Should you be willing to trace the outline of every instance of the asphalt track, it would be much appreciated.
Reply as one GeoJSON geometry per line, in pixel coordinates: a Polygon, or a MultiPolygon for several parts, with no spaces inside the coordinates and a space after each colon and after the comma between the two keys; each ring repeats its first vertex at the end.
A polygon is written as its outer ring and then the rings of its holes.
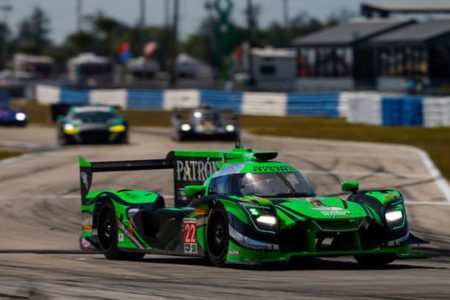
{"type": "MultiPolygon", "coordinates": [[[[29,150],[30,154],[0,162],[0,298],[13,299],[183,299],[187,298],[206,299],[216,298],[329,299],[450,299],[450,203],[446,197],[442,182],[420,153],[412,148],[400,146],[266,137],[244,136],[244,144],[259,150],[278,150],[280,159],[292,163],[304,171],[314,184],[319,194],[340,194],[339,182],[344,179],[359,179],[363,188],[394,187],[400,188],[406,197],[411,231],[420,237],[433,242],[423,250],[432,256],[428,259],[398,261],[387,267],[368,270],[361,267],[350,258],[323,259],[279,265],[272,265],[255,268],[243,267],[216,268],[201,260],[147,254],[143,262],[118,262],[105,260],[102,255],[81,253],[78,249],[78,238],[80,231],[79,194],[77,156],[81,154],[93,161],[106,160],[161,158],[172,148],[199,149],[224,149],[232,147],[231,143],[218,142],[174,144],[168,137],[168,131],[160,129],[137,129],[132,132],[131,144],[124,146],[78,146],[58,148],[55,143],[55,130],[43,127],[31,127],[26,129],[0,128],[0,146],[29,150]]],[[[166,195],[172,195],[171,171],[155,172],[150,171],[121,174],[105,173],[94,177],[94,188],[143,188],[156,190],[166,195]]]]}

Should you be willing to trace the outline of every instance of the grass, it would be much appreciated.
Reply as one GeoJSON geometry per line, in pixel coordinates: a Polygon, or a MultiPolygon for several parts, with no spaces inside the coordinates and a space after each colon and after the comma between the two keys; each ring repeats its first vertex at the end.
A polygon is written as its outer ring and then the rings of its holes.
{"type": "Polygon", "coordinates": [[[0,149],[0,160],[1,160],[17,156],[24,154],[22,152],[9,150],[4,150],[0,149]]]}
{"type": "MultiPolygon", "coordinates": [[[[355,124],[351,124],[342,119],[303,117],[241,116],[241,124],[244,129],[253,133],[259,134],[307,138],[354,141],[390,143],[411,145],[421,148],[427,152],[447,179],[450,179],[450,128],[427,128],[405,127],[387,127],[355,124]]],[[[170,120],[171,112],[166,111],[138,110],[124,112],[128,115],[131,126],[150,126],[167,127],[171,126],[170,120]]],[[[49,108],[38,104],[19,102],[14,105],[24,106],[29,114],[31,123],[47,125],[52,125],[49,118],[49,108]]]]}

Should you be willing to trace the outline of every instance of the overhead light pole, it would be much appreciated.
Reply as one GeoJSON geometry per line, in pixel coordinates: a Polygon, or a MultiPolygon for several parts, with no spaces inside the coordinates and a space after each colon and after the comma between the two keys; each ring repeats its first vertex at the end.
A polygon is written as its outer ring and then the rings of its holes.
{"type": "Polygon", "coordinates": [[[284,23],[287,28],[289,25],[289,5],[288,1],[290,0],[283,0],[283,13],[284,23]]]}
{"type": "MultiPolygon", "coordinates": [[[[6,66],[8,57],[8,36],[6,31],[5,34],[2,38],[1,36],[2,48],[2,62],[4,66],[6,66]]],[[[3,19],[4,17],[4,20],[5,32],[8,28],[9,18],[9,14],[13,9],[13,7],[7,2],[6,2],[2,5],[0,5],[0,9],[4,14],[3,19]]]]}
{"type": "Polygon", "coordinates": [[[179,8],[180,4],[179,0],[173,0],[174,7],[173,8],[173,18],[171,40],[171,49],[170,54],[171,52],[170,73],[170,83],[171,87],[176,87],[177,81],[176,67],[176,63],[178,52],[178,34],[179,12],[179,8]]]}
{"type": "Polygon", "coordinates": [[[77,0],[76,15],[77,13],[77,30],[79,33],[82,29],[82,16],[83,8],[82,10],[83,4],[83,0],[77,0]]]}
{"type": "Polygon", "coordinates": [[[139,22],[140,26],[140,42],[142,47],[144,47],[145,42],[146,38],[146,29],[145,31],[146,25],[146,0],[140,0],[140,18],[139,22]]]}
{"type": "Polygon", "coordinates": [[[252,51],[254,44],[255,17],[253,9],[254,9],[253,5],[252,0],[247,0],[247,15],[248,45],[249,47],[247,56],[248,62],[248,69],[249,83],[250,87],[255,85],[255,80],[253,72],[253,58],[252,51]]]}

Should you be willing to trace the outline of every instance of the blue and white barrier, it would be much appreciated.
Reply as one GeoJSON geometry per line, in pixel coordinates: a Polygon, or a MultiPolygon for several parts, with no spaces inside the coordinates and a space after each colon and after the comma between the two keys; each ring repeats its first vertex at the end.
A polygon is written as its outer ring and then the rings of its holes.
{"type": "Polygon", "coordinates": [[[353,123],[359,123],[390,126],[423,126],[427,127],[450,126],[450,97],[419,97],[392,95],[387,95],[375,92],[308,93],[279,93],[257,92],[229,92],[202,90],[165,90],[123,89],[105,90],[97,89],[89,90],[47,85],[38,85],[35,90],[35,99],[41,104],[72,104],[76,105],[97,104],[113,105],[131,109],[154,109],[171,110],[176,107],[181,108],[196,107],[201,104],[207,104],[216,108],[231,109],[239,113],[250,115],[262,115],[283,116],[294,115],[335,117],[344,117],[353,123]]]}

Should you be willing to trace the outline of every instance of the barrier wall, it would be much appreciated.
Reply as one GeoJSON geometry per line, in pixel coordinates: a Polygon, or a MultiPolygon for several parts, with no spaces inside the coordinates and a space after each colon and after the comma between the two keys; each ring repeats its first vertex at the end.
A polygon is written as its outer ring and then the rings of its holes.
{"type": "Polygon", "coordinates": [[[76,105],[97,104],[113,105],[131,109],[157,109],[170,110],[176,107],[196,107],[201,104],[206,104],[216,108],[231,109],[239,113],[250,115],[264,115],[283,116],[296,115],[333,117],[345,117],[351,122],[377,125],[394,126],[424,126],[429,127],[450,126],[450,97],[417,97],[367,92],[315,93],[273,93],[251,92],[229,92],[202,90],[151,90],[141,89],[87,90],[47,85],[36,85],[34,99],[43,104],[55,104],[59,103],[76,105]]]}

